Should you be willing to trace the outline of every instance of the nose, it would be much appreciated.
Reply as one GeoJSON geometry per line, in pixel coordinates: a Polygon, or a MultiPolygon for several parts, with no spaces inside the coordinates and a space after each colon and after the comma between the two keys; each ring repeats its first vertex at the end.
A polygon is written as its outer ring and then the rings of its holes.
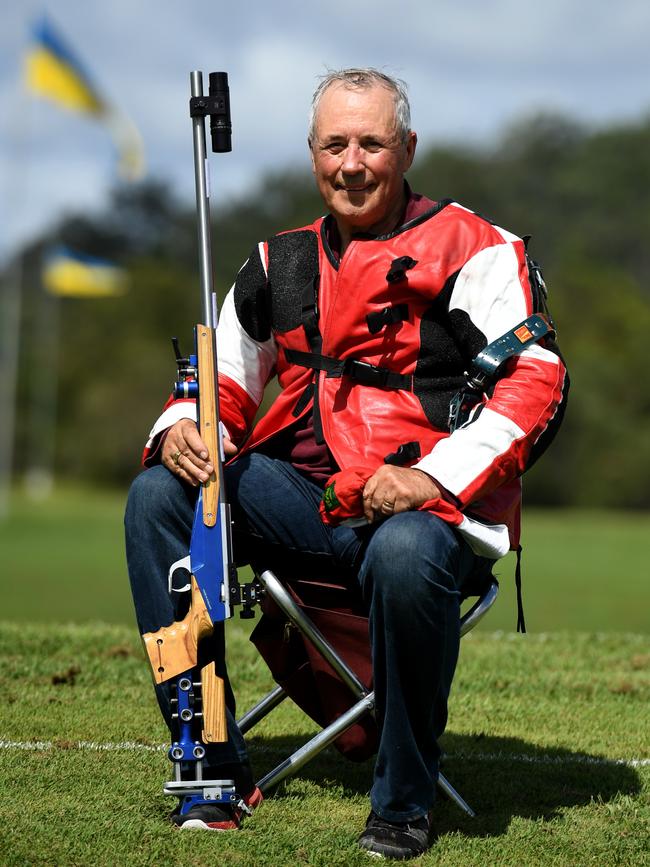
{"type": "Polygon", "coordinates": [[[362,172],[364,169],[362,150],[357,143],[349,143],[344,152],[343,159],[341,165],[341,171],[345,174],[353,175],[362,172]]]}

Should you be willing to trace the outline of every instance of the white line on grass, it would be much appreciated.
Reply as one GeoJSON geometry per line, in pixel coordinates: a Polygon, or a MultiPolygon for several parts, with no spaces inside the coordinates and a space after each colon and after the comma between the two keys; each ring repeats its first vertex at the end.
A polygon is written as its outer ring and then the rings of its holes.
{"type": "MultiPolygon", "coordinates": [[[[498,752],[496,753],[451,753],[444,756],[445,761],[513,762],[541,765],[558,765],[573,764],[596,765],[626,765],[636,767],[650,766],[650,759],[631,758],[627,759],[612,759],[605,757],[585,755],[550,756],[546,755],[514,754],[498,752]]],[[[88,741],[64,742],[42,741],[20,741],[0,740],[0,749],[35,751],[60,750],[81,750],[101,752],[165,752],[169,748],[165,745],[152,745],[129,741],[103,743],[88,741]]],[[[255,750],[260,753],[259,747],[255,750]]]]}

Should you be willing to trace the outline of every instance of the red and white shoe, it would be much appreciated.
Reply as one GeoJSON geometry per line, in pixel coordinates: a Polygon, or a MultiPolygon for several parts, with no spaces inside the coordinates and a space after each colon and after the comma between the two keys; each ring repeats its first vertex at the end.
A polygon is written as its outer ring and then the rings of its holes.
{"type": "Polygon", "coordinates": [[[251,793],[242,799],[237,805],[231,806],[220,804],[198,804],[182,815],[178,812],[174,812],[171,817],[172,823],[182,830],[190,829],[217,831],[238,830],[245,816],[250,814],[261,804],[263,797],[261,790],[255,787],[251,793]]]}

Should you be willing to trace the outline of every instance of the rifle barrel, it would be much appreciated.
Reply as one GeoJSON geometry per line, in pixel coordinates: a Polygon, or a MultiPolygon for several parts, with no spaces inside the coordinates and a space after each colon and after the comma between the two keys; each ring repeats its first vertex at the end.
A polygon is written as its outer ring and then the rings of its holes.
{"type": "MultiPolygon", "coordinates": [[[[195,180],[197,211],[197,219],[200,275],[202,302],[202,322],[210,328],[214,328],[214,319],[212,298],[213,292],[213,276],[210,225],[210,194],[208,168],[206,152],[205,117],[192,117],[193,131],[195,180]]],[[[194,71],[190,73],[192,97],[203,97],[203,77],[201,71],[194,71]]]]}

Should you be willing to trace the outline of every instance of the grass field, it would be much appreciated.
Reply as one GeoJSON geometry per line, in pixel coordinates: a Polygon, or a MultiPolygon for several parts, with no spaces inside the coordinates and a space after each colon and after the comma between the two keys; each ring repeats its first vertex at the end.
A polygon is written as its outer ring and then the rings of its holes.
{"type": "MultiPolygon", "coordinates": [[[[288,865],[362,865],[370,862],[355,846],[355,837],[365,821],[372,763],[348,763],[330,749],[268,799],[238,835],[176,833],[164,820],[172,804],[160,791],[170,767],[161,746],[167,739],[154,703],[139,644],[129,628],[103,625],[55,626],[7,624],[0,629],[0,649],[3,658],[0,763],[0,863],[6,865],[230,865],[277,867],[288,865]]],[[[633,635],[545,634],[521,640],[504,633],[482,633],[465,638],[444,746],[446,774],[478,812],[477,819],[468,819],[450,802],[440,802],[436,814],[437,843],[417,864],[477,867],[541,865],[567,866],[647,865],[650,776],[647,703],[650,696],[650,655],[646,638],[633,635]]],[[[287,703],[253,731],[250,742],[254,769],[262,775],[314,729],[313,724],[287,703]]],[[[229,630],[230,664],[242,708],[252,704],[271,683],[267,671],[248,645],[245,632],[237,622],[229,630]]]]}
{"type": "MultiPolygon", "coordinates": [[[[132,622],[121,542],[122,496],[68,491],[41,505],[18,499],[11,519],[0,526],[3,602],[0,629],[0,690],[0,865],[238,865],[256,867],[359,865],[370,863],[354,842],[365,821],[373,764],[350,764],[330,749],[268,799],[237,835],[176,834],[164,820],[173,803],[161,793],[170,768],[163,746],[167,738],[154,701],[147,667],[132,622]]],[[[437,843],[416,864],[462,867],[547,865],[569,867],[648,864],[650,768],[650,644],[645,560],[650,516],[594,513],[532,513],[527,521],[524,562],[524,588],[529,636],[513,635],[515,615],[511,562],[501,568],[502,597],[483,625],[464,640],[444,742],[446,775],[477,811],[477,819],[466,818],[454,804],[442,801],[436,808],[437,843]]],[[[286,703],[250,734],[250,750],[256,773],[263,774],[316,729],[301,712],[286,703]]],[[[229,666],[242,711],[272,686],[270,675],[247,641],[249,626],[235,619],[228,624],[229,666]]]]}

